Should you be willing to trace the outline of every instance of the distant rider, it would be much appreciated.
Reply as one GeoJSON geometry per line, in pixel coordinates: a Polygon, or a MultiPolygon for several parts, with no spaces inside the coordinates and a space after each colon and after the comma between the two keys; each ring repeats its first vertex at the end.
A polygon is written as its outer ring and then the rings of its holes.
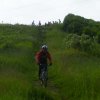
{"type": "Polygon", "coordinates": [[[50,53],[49,54],[47,45],[44,45],[40,48],[42,49],[38,52],[37,53],[35,57],[36,61],[39,66],[39,78],[40,80],[40,76],[42,68],[46,68],[45,69],[46,72],[47,70],[48,65],[52,65],[52,61],[50,53]]]}

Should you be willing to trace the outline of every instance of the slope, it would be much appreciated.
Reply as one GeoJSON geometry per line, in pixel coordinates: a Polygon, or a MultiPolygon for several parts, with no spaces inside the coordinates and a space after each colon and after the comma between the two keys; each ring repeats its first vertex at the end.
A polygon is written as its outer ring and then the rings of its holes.
{"type": "Polygon", "coordinates": [[[99,87],[100,81],[100,57],[97,57],[75,49],[69,48],[71,49],[67,49],[66,46],[65,41],[64,41],[67,35],[67,33],[62,32],[60,28],[58,28],[59,26],[55,28],[50,28],[46,35],[47,36],[46,41],[48,45],[49,49],[51,52],[53,60],[53,65],[51,69],[50,70],[50,77],[53,82],[53,83],[58,90],[59,90],[58,93],[60,96],[62,100],[99,100],[100,98],[100,85],[99,87]]]}

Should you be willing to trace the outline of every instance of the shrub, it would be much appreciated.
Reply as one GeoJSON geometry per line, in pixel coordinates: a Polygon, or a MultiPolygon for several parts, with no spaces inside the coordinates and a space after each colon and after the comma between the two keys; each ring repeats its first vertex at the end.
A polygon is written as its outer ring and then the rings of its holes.
{"type": "Polygon", "coordinates": [[[68,34],[65,40],[66,42],[66,47],[69,48],[80,48],[80,43],[79,39],[80,41],[80,36],[76,34],[68,34]]]}
{"type": "Polygon", "coordinates": [[[65,37],[66,47],[69,48],[73,48],[78,49],[84,51],[88,51],[86,52],[91,51],[95,48],[95,43],[94,39],[87,35],[83,34],[80,36],[76,34],[68,34],[66,38],[65,37]]]}

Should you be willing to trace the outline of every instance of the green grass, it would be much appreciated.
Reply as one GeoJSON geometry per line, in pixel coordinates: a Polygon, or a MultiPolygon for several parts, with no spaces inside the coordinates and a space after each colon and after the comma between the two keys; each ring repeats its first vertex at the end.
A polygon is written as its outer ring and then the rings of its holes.
{"type": "Polygon", "coordinates": [[[48,32],[47,37],[47,43],[50,49],[51,53],[53,57],[53,64],[51,74],[53,82],[53,83],[59,90],[59,95],[61,96],[62,100],[99,100],[100,98],[100,63],[100,58],[95,56],[93,56],[84,52],[79,51],[74,49],[67,49],[64,44],[65,44],[64,41],[65,33],[63,33],[58,30],[52,30],[48,32]]]}
{"type": "Polygon", "coordinates": [[[37,29],[37,27],[21,25],[0,25],[0,100],[100,100],[100,57],[95,56],[73,49],[67,49],[65,46],[64,38],[66,37],[66,33],[65,33],[60,30],[60,26],[58,27],[54,26],[46,29],[46,34],[40,34],[37,29]],[[53,63],[53,65],[49,67],[49,77],[48,86],[46,89],[40,86],[40,84],[38,80],[38,66],[36,65],[34,57],[36,52],[38,51],[42,42],[44,42],[48,44],[49,50],[52,55],[53,63]]]}
{"type": "Polygon", "coordinates": [[[31,76],[32,72],[33,68],[34,70],[32,59],[33,61],[33,57],[31,55],[33,51],[32,52],[33,46],[33,42],[35,42],[28,37],[34,38],[33,37],[33,35],[35,31],[33,27],[33,30],[31,26],[28,30],[32,29],[33,31],[33,33],[29,34],[30,33],[19,32],[22,31],[18,29],[20,29],[28,31],[25,29],[29,26],[17,26],[9,25],[2,26],[1,24],[0,29],[0,62],[0,100],[27,100],[27,98],[26,98],[31,85],[30,81],[28,81],[33,79],[27,79],[31,76]]]}
{"type": "MultiPolygon", "coordinates": [[[[35,62],[35,59],[34,59],[36,51],[38,50],[41,43],[37,27],[20,25],[0,25],[0,100],[37,100],[35,99],[42,100],[46,99],[50,100],[54,100],[57,98],[59,99],[59,97],[57,93],[53,92],[53,90],[41,88],[41,87],[38,80],[38,67],[35,62]]],[[[43,40],[42,38],[41,40],[43,40]]]]}

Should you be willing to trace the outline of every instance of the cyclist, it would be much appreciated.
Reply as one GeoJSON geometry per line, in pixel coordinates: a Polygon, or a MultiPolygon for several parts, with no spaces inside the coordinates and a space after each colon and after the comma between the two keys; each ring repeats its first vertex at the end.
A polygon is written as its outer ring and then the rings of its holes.
{"type": "Polygon", "coordinates": [[[38,52],[37,52],[35,57],[36,61],[39,66],[39,74],[38,72],[40,81],[41,79],[41,75],[40,77],[41,73],[42,68],[45,68],[45,71],[47,71],[47,67],[48,65],[52,65],[52,61],[50,53],[49,54],[47,45],[42,45],[41,50],[38,52]]]}

